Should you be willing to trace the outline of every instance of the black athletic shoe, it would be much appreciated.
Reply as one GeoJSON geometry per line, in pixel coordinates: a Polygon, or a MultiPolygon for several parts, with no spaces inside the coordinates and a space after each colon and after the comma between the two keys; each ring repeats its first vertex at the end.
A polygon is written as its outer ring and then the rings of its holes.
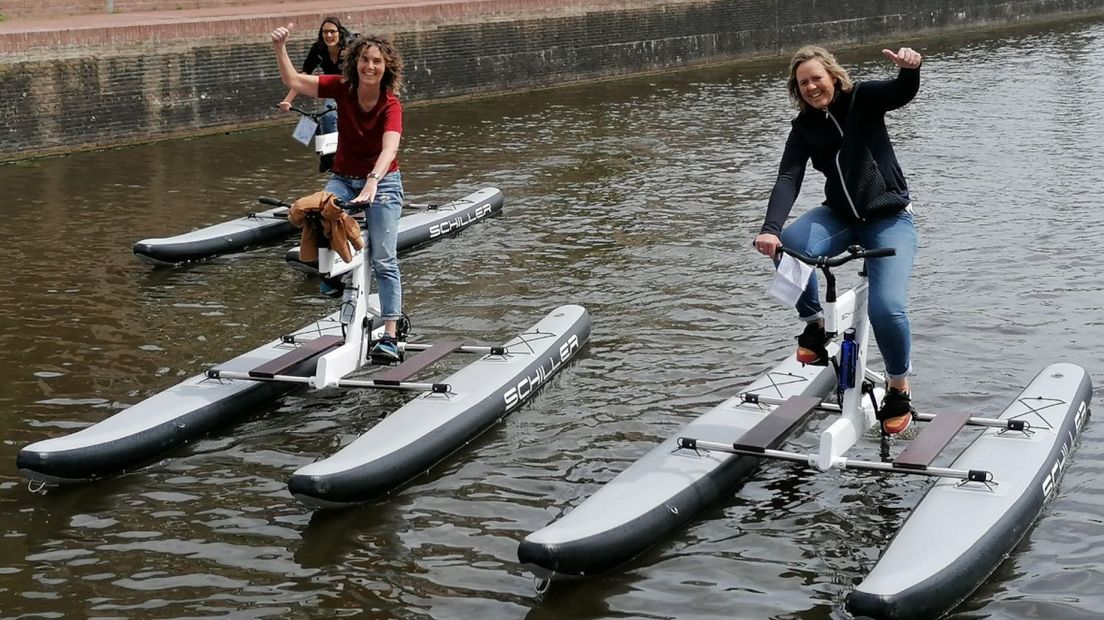
{"type": "Polygon", "coordinates": [[[878,416],[882,423],[882,428],[885,433],[892,435],[900,433],[907,429],[916,413],[911,403],[910,393],[891,387],[887,391],[879,409],[878,416]]]}
{"type": "Polygon", "coordinates": [[[810,321],[806,326],[802,334],[797,337],[798,345],[796,358],[801,364],[818,365],[824,366],[828,364],[828,356],[826,345],[828,341],[824,327],[816,321],[810,321]]]}

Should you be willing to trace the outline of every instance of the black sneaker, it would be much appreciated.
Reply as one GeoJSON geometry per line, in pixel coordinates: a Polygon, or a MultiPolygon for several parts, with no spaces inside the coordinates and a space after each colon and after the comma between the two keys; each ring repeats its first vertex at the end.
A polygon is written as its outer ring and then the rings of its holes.
{"type": "Polygon", "coordinates": [[[400,361],[400,356],[397,342],[395,338],[385,333],[376,343],[369,352],[369,356],[373,362],[380,364],[387,364],[400,361]]]}
{"type": "Polygon", "coordinates": [[[877,418],[882,422],[882,428],[885,433],[891,435],[901,433],[909,427],[916,412],[911,403],[910,393],[892,387],[887,390],[879,409],[877,418]]]}
{"type": "Polygon", "coordinates": [[[802,334],[797,337],[798,345],[796,359],[803,364],[824,366],[828,364],[828,356],[826,345],[828,341],[824,327],[816,321],[810,321],[806,326],[802,334]]]}

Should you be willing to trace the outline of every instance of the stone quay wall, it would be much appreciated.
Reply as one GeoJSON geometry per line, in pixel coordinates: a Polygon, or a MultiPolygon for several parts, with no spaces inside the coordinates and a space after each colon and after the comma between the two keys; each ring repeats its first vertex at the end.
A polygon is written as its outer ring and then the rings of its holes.
{"type": "MultiPolygon", "coordinates": [[[[506,0],[470,3],[469,10],[444,15],[411,9],[344,11],[337,13],[353,31],[390,34],[395,40],[406,62],[407,86],[401,95],[405,102],[476,96],[647,72],[664,71],[745,57],[786,54],[804,43],[857,44],[912,38],[925,33],[991,28],[1104,14],[1104,0],[903,0],[892,3],[876,0],[629,0],[616,1],[506,0]]],[[[80,37],[62,32],[48,45],[35,44],[35,39],[0,39],[0,161],[5,161],[288,121],[273,108],[287,90],[281,85],[267,31],[289,20],[286,15],[262,15],[236,20],[185,21],[127,35],[123,30],[80,37]]],[[[299,63],[315,35],[321,15],[301,17],[288,52],[299,63]]]]}

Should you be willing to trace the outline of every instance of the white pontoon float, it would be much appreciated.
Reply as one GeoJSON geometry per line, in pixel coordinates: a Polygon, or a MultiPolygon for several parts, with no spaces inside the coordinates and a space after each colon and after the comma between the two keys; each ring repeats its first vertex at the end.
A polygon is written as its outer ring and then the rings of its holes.
{"type": "MultiPolygon", "coordinates": [[[[287,219],[290,204],[275,198],[261,196],[258,201],[272,208],[186,233],[164,238],[149,238],[136,242],[133,248],[135,255],[145,262],[157,266],[168,266],[200,260],[287,238],[296,230],[287,219]]],[[[499,189],[488,187],[476,191],[459,199],[440,204],[407,204],[404,208],[411,212],[400,218],[397,251],[403,251],[454,233],[502,210],[505,197],[499,189]]],[[[317,266],[307,265],[305,270],[316,274],[317,266]]],[[[288,260],[298,260],[297,246],[293,257],[289,255],[288,260]]]]}

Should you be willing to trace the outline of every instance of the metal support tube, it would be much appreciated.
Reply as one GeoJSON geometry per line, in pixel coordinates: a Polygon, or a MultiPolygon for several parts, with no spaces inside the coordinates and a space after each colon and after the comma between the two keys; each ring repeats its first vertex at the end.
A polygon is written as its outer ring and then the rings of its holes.
{"type": "MultiPolygon", "coordinates": [[[[971,416],[966,423],[970,425],[1022,431],[1030,429],[1030,425],[1025,423],[1025,428],[1021,428],[1018,420],[1007,420],[995,418],[975,417],[971,416]]],[[[762,405],[779,405],[785,400],[775,397],[752,394],[744,395],[745,402],[762,405]]],[[[836,413],[840,412],[839,405],[828,403],[822,403],[816,408],[824,411],[836,413]]],[[[916,413],[916,420],[927,422],[935,418],[936,414],[916,413]]]]}
{"type": "MultiPolygon", "coordinates": [[[[892,462],[877,462],[843,458],[835,461],[833,467],[844,469],[854,469],[903,474],[913,474],[992,483],[993,479],[990,472],[985,471],[935,467],[916,469],[896,467],[892,462]]],[[[740,455],[775,459],[801,463],[814,468],[817,454],[808,454],[769,449],[760,452],[736,448],[731,444],[679,437],[677,441],[680,448],[725,452],[740,455]]]]}
{"type": "MultiPolygon", "coordinates": [[[[338,381],[335,387],[344,388],[360,388],[391,389],[421,392],[450,393],[452,388],[447,384],[407,382],[380,382],[369,379],[363,380],[343,379],[338,381]]],[[[291,383],[314,386],[314,377],[306,377],[287,375],[275,375],[269,378],[254,377],[245,372],[219,370],[208,372],[210,378],[291,383]]]]}
{"type": "MultiPolygon", "coordinates": [[[[466,345],[460,347],[454,350],[459,352],[486,355],[524,354],[528,352],[522,352],[514,353],[501,346],[488,346],[466,345]]],[[[424,351],[429,349],[433,343],[426,344],[418,343],[404,343],[402,346],[405,351],[424,351]]]]}

